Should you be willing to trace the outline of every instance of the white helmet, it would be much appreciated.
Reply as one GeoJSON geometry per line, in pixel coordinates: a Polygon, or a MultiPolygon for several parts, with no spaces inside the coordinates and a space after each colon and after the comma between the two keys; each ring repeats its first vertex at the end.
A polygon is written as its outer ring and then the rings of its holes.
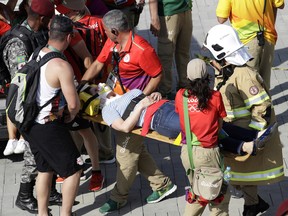
{"type": "Polygon", "coordinates": [[[219,24],[211,28],[208,32],[206,36],[205,40],[203,44],[212,54],[217,60],[221,60],[225,58],[225,60],[231,64],[238,65],[242,65],[246,63],[247,61],[251,59],[251,57],[243,46],[244,46],[239,39],[237,32],[231,27],[223,24],[219,24]]]}

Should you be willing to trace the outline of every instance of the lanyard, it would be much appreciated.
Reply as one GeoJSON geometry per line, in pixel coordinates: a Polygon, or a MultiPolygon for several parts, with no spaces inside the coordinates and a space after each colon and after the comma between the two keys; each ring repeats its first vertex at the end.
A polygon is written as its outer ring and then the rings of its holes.
{"type": "Polygon", "coordinates": [[[62,53],[62,52],[51,45],[47,44],[46,47],[46,48],[50,49],[50,50],[55,52],[62,53]]]}

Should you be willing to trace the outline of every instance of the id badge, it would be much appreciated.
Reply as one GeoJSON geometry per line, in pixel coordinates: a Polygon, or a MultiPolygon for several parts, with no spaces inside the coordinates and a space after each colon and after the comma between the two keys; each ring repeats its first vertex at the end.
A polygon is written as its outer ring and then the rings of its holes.
{"type": "Polygon", "coordinates": [[[114,0],[115,4],[115,5],[119,5],[124,4],[128,2],[128,0],[114,0]]]}
{"type": "Polygon", "coordinates": [[[114,73],[110,72],[108,77],[106,83],[111,89],[114,89],[116,85],[117,79],[113,74],[114,73]]]}

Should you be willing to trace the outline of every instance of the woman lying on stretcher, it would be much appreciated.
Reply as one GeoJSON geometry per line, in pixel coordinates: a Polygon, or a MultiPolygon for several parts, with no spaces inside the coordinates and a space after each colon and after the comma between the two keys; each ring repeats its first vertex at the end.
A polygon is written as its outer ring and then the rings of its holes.
{"type": "MultiPolygon", "coordinates": [[[[155,92],[148,96],[145,96],[141,90],[135,89],[131,90],[123,95],[116,95],[110,88],[104,84],[99,84],[97,92],[99,93],[101,102],[100,108],[102,109],[102,117],[105,122],[114,129],[120,131],[128,133],[134,129],[134,127],[142,127],[141,135],[145,136],[149,130],[154,130],[160,134],[170,138],[176,138],[180,132],[184,135],[181,130],[179,116],[175,111],[174,101],[164,100],[159,92],[155,92]]],[[[275,124],[262,131],[259,132],[238,127],[228,123],[224,123],[222,128],[219,133],[220,144],[222,142],[225,150],[228,143],[236,143],[237,148],[233,149],[226,149],[240,155],[256,153],[256,148],[262,148],[270,137],[276,126],[275,124]]],[[[190,63],[194,64],[193,59],[190,63]]],[[[205,79],[209,80],[208,75],[205,79]]],[[[185,142],[185,138],[181,140],[185,142]]]]}

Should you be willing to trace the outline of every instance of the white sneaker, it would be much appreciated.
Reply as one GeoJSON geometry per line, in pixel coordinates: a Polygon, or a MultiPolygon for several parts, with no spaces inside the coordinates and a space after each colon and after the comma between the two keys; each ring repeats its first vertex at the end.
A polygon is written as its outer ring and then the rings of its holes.
{"type": "Polygon", "coordinates": [[[13,154],[15,149],[17,145],[18,140],[16,139],[9,139],[6,146],[5,150],[3,152],[4,155],[7,156],[13,154]]]}
{"type": "Polygon", "coordinates": [[[80,181],[85,181],[86,179],[86,174],[85,176],[84,172],[81,173],[80,181]]]}
{"type": "Polygon", "coordinates": [[[15,155],[16,154],[20,154],[23,153],[26,147],[26,143],[28,142],[23,139],[19,139],[17,143],[17,145],[15,149],[14,150],[15,155]]]}

